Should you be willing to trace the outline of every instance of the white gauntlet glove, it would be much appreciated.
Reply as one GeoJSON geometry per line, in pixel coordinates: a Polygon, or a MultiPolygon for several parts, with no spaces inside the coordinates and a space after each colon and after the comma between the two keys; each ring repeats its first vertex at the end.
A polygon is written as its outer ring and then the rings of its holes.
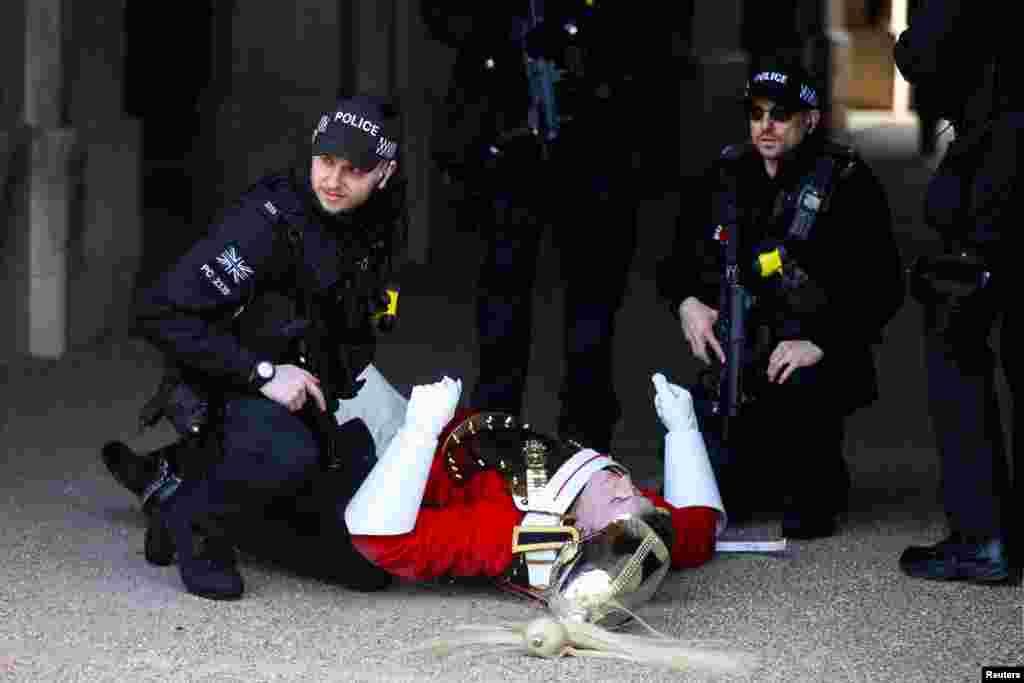
{"type": "Polygon", "coordinates": [[[461,380],[453,380],[446,376],[438,383],[414,386],[407,407],[404,422],[346,508],[345,519],[350,533],[362,535],[392,535],[406,533],[413,529],[423,497],[440,433],[453,417],[461,395],[461,380]]]}
{"type": "Polygon", "coordinates": [[[657,373],[652,378],[656,391],[654,402],[657,414],[668,431],[665,438],[664,498],[675,507],[706,506],[720,511],[718,529],[719,534],[725,527],[726,521],[725,512],[703,438],[699,430],[691,394],[682,387],[668,382],[664,375],[657,373]]]}
{"type": "Polygon", "coordinates": [[[461,394],[461,380],[453,380],[445,375],[441,381],[433,384],[416,386],[412,389],[411,396],[406,409],[405,421],[401,429],[412,432],[434,442],[448,423],[453,419],[461,394]]]}
{"type": "Polygon", "coordinates": [[[698,428],[696,416],[693,409],[693,401],[690,392],[678,385],[669,383],[663,374],[657,372],[652,378],[656,391],[654,402],[656,411],[659,418],[668,431],[683,431],[698,428]]]}

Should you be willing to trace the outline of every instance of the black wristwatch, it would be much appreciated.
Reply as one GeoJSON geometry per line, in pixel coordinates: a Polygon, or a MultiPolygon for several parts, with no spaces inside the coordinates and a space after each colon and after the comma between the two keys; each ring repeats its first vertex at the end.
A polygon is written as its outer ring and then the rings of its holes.
{"type": "Polygon", "coordinates": [[[275,365],[269,361],[260,361],[254,366],[249,378],[249,382],[252,387],[256,389],[260,389],[274,378],[276,373],[275,365]]]}

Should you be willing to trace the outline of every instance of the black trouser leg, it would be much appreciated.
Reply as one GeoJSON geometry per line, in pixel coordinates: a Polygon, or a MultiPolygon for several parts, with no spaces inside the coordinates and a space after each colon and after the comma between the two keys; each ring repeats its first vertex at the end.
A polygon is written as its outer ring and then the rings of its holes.
{"type": "Polygon", "coordinates": [[[998,535],[1002,528],[1001,502],[1007,477],[1005,451],[994,379],[995,356],[987,341],[993,322],[990,316],[979,316],[969,321],[956,321],[950,325],[936,326],[936,316],[928,311],[925,345],[929,406],[942,466],[942,495],[951,530],[972,536],[987,537],[998,535]]]}
{"type": "Polygon", "coordinates": [[[1011,561],[1018,567],[1024,566],[1024,550],[1021,546],[1024,541],[1022,534],[1021,508],[1024,502],[1024,459],[1021,455],[1024,445],[1018,428],[1024,418],[1024,365],[1016,355],[1024,338],[1021,315],[1008,307],[1004,307],[1000,341],[1002,363],[1011,397],[1011,452],[1012,484],[1004,497],[1002,509],[1004,529],[1010,547],[1011,561]]]}
{"type": "Polygon", "coordinates": [[[479,376],[471,398],[471,405],[477,408],[520,415],[527,374],[531,343],[533,290],[540,235],[542,227],[527,205],[518,197],[500,197],[493,201],[493,224],[483,228],[488,236],[487,252],[481,267],[478,285],[477,321],[479,376]]]}
{"type": "Polygon", "coordinates": [[[235,525],[237,538],[241,548],[250,554],[286,568],[299,574],[337,583],[358,590],[378,590],[390,584],[391,576],[367,560],[353,547],[344,518],[346,506],[376,463],[375,446],[369,431],[362,420],[354,419],[340,426],[336,436],[339,452],[343,454],[344,467],[334,470],[316,470],[311,477],[294,495],[277,497],[257,514],[241,515],[235,525]]]}
{"type": "Polygon", "coordinates": [[[755,456],[774,463],[774,478],[778,490],[786,501],[786,509],[799,515],[818,516],[831,516],[845,508],[849,479],[843,452],[845,417],[830,394],[825,379],[826,370],[823,361],[814,366],[797,369],[784,384],[768,384],[763,396],[759,398],[759,421],[757,433],[745,434],[745,457],[755,456]]]}
{"type": "Polygon", "coordinates": [[[635,206],[620,177],[596,173],[581,175],[577,173],[568,187],[572,191],[563,200],[556,216],[555,234],[565,286],[565,309],[564,336],[565,372],[560,393],[561,405],[559,427],[565,436],[575,436],[597,450],[608,452],[615,425],[622,413],[614,385],[614,352],[616,317],[623,300],[636,243],[636,225],[635,206]]]}

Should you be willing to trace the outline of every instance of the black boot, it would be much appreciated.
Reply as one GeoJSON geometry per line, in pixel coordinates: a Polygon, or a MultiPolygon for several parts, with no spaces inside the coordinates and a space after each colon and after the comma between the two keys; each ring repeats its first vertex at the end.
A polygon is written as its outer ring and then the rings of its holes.
{"type": "Polygon", "coordinates": [[[155,559],[165,559],[176,551],[180,575],[188,591],[198,596],[214,600],[230,600],[240,598],[244,591],[243,579],[237,569],[234,546],[214,530],[216,526],[204,525],[210,531],[204,542],[197,545],[193,524],[204,510],[206,484],[204,480],[197,482],[187,482],[153,509],[146,535],[146,550],[149,561],[152,543],[155,559]]]}
{"type": "MultiPolygon", "coordinates": [[[[147,517],[152,517],[161,502],[172,495],[181,482],[172,463],[175,444],[159,449],[148,456],[140,456],[124,443],[115,441],[104,445],[101,451],[101,458],[116,481],[137,496],[147,517]]],[[[147,526],[144,549],[145,558],[154,565],[163,566],[171,564],[174,558],[174,546],[164,524],[151,521],[147,526]]]]}
{"type": "Polygon", "coordinates": [[[182,481],[177,473],[176,456],[179,443],[171,444],[155,451],[148,456],[142,456],[136,453],[123,442],[113,441],[103,445],[100,456],[115,480],[139,498],[144,511],[148,514],[158,502],[170,496],[182,481]]]}
{"type": "Polygon", "coordinates": [[[139,456],[125,444],[118,441],[113,441],[105,444],[101,450],[101,457],[107,468],[116,481],[137,496],[141,498],[148,484],[156,479],[159,467],[157,458],[139,456]]]}
{"type": "Polygon", "coordinates": [[[1021,579],[1020,571],[1011,565],[1005,544],[1001,538],[973,538],[953,531],[945,540],[930,546],[911,546],[904,551],[899,560],[900,569],[908,576],[932,580],[961,581],[984,584],[1019,584],[1021,579]]]}

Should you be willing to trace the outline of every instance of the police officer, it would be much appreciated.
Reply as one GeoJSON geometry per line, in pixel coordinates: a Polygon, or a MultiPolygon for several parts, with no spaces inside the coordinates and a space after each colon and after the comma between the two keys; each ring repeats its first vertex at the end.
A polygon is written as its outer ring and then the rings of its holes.
{"type": "MultiPolygon", "coordinates": [[[[741,410],[727,449],[717,442],[706,412],[703,421],[729,517],[740,522],[759,506],[783,503],[783,534],[796,539],[832,535],[851,483],[842,452],[845,416],[876,399],[877,387],[872,345],[879,342],[883,327],[901,305],[904,294],[901,260],[893,238],[890,212],[883,186],[854,151],[827,140],[822,133],[818,90],[802,67],[778,61],[753,69],[744,99],[750,127],[750,141],[727,147],[709,171],[692,211],[681,214],[674,253],[659,265],[658,292],[668,300],[693,354],[707,365],[725,363],[724,340],[714,331],[721,307],[721,284],[730,241],[735,241],[738,281],[751,297],[741,410]]],[[[694,396],[708,396],[698,385],[694,396]]]]}
{"type": "MultiPolygon", "coordinates": [[[[290,172],[265,176],[251,186],[157,283],[141,295],[139,322],[142,333],[168,356],[188,387],[210,404],[211,426],[206,452],[195,467],[196,454],[182,454],[180,444],[159,454],[160,472],[140,466],[122,446],[108,445],[103,456],[118,479],[141,496],[152,498],[145,556],[153,563],[169,564],[175,551],[181,576],[189,592],[211,599],[233,599],[243,594],[243,580],[235,565],[234,545],[247,539],[258,546],[277,543],[264,537],[260,520],[284,519],[297,524],[293,502],[312,487],[316,500],[311,515],[317,518],[312,533],[328,538],[323,554],[344,553],[343,506],[375,463],[375,441],[388,441],[388,427],[362,418],[344,419],[345,406],[365,392],[376,374],[371,362],[374,344],[367,282],[387,264],[391,230],[386,193],[397,167],[396,117],[384,100],[359,96],[339,101],[318,120],[302,162],[290,172]],[[183,477],[168,473],[168,461],[191,459],[183,477]],[[196,528],[206,536],[198,550],[193,541],[196,528]]],[[[387,582],[355,553],[345,563],[351,585],[370,588],[387,582]]],[[[292,537],[308,530],[293,529],[292,537]]]]}
{"type": "Polygon", "coordinates": [[[643,18],[648,45],[660,24],[647,15],[624,11],[622,4],[558,0],[505,0],[489,3],[425,0],[420,7],[434,37],[457,49],[443,131],[435,144],[435,157],[451,177],[464,181],[483,207],[478,223],[487,245],[479,274],[476,310],[479,374],[469,402],[477,407],[520,415],[532,340],[532,307],[538,251],[545,227],[550,224],[559,253],[566,311],[562,333],[565,361],[558,435],[607,453],[621,410],[613,385],[612,358],[616,314],[621,305],[636,238],[632,149],[638,139],[659,145],[651,117],[656,108],[643,105],[637,85],[644,72],[636,63],[641,50],[629,25],[643,18]]]}
{"type": "MultiPolygon", "coordinates": [[[[912,276],[912,290],[925,306],[925,345],[929,401],[942,468],[942,494],[950,535],[934,545],[909,547],[900,558],[901,569],[912,577],[985,583],[1020,582],[1022,563],[1015,544],[1021,494],[1020,457],[1016,457],[1011,486],[995,384],[996,355],[988,342],[994,327],[999,326],[1002,363],[1012,395],[1014,431],[1020,423],[1023,373],[1017,355],[1021,339],[1021,319],[1010,274],[1016,266],[1019,227],[1024,210],[1020,167],[1024,145],[1024,98],[1016,21],[1008,6],[987,6],[953,0],[925,0],[896,44],[895,63],[911,84],[937,94],[941,115],[952,122],[956,135],[930,183],[925,204],[926,222],[941,234],[945,248],[942,254],[918,260],[912,276]]],[[[1014,453],[1020,454],[1020,437],[1013,433],[1014,453]]]]}

